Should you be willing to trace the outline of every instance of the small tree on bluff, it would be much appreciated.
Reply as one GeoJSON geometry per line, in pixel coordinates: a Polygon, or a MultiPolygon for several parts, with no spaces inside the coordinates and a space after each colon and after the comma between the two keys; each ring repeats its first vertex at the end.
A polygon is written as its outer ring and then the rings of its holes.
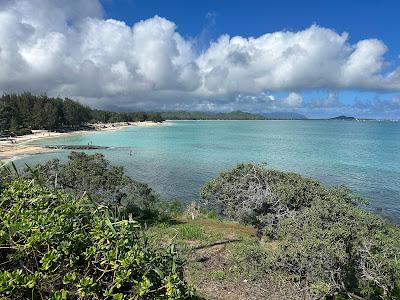
{"type": "Polygon", "coordinates": [[[216,178],[206,184],[201,191],[202,198],[207,206],[216,210],[220,215],[234,219],[253,226],[261,233],[263,229],[268,230],[270,235],[274,235],[279,220],[291,216],[304,207],[310,206],[313,201],[327,195],[328,191],[318,182],[293,173],[288,173],[266,169],[263,166],[251,164],[239,164],[236,168],[222,173],[216,178]]]}

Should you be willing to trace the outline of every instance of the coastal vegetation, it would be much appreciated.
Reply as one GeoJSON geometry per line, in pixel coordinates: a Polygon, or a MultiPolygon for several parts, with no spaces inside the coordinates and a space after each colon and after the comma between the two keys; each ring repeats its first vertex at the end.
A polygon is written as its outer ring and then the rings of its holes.
{"type": "Polygon", "coordinates": [[[163,200],[147,185],[129,178],[121,167],[112,166],[101,154],[90,155],[73,152],[65,163],[56,160],[34,167],[17,170],[10,166],[1,170],[0,199],[0,298],[11,299],[39,298],[71,299],[181,299],[194,297],[214,299],[400,299],[400,228],[365,210],[365,202],[345,187],[327,187],[316,181],[296,174],[272,170],[262,165],[241,164],[205,184],[201,191],[202,203],[193,203],[186,208],[180,203],[163,200]]]}
{"type": "Polygon", "coordinates": [[[162,299],[182,299],[192,295],[192,288],[184,281],[182,261],[177,257],[173,244],[160,249],[149,246],[147,239],[138,222],[130,218],[120,218],[112,213],[107,207],[95,203],[88,196],[74,197],[60,190],[51,189],[35,182],[21,179],[1,185],[0,204],[0,298],[5,299],[162,299]]]}
{"type": "Polygon", "coordinates": [[[202,196],[206,203],[222,216],[254,226],[270,245],[274,245],[274,251],[248,251],[246,257],[246,267],[257,271],[256,276],[273,274],[278,277],[286,277],[306,289],[310,295],[319,299],[324,297],[345,296],[366,299],[400,299],[400,230],[397,226],[389,224],[379,217],[359,207],[364,202],[345,187],[327,188],[318,182],[295,174],[269,170],[261,166],[249,164],[241,164],[234,169],[223,173],[203,187],[202,196]]]}
{"type": "Polygon", "coordinates": [[[55,131],[75,130],[88,125],[88,123],[104,123],[125,122],[146,121],[163,122],[160,113],[151,113],[137,112],[129,113],[94,110],[74,100],[67,98],[52,98],[44,95],[37,96],[27,92],[22,94],[11,94],[0,96],[0,135],[22,135],[31,133],[31,130],[40,129],[55,131]]]}
{"type": "Polygon", "coordinates": [[[49,161],[43,165],[39,164],[33,168],[27,169],[22,176],[27,179],[35,179],[49,187],[60,189],[76,197],[80,197],[86,193],[94,202],[104,205],[117,212],[125,215],[134,214],[136,219],[153,221],[162,215],[159,196],[146,184],[134,180],[126,175],[123,168],[111,165],[101,154],[88,155],[82,152],[71,152],[66,163],[62,163],[57,159],[49,161]]]}
{"type": "Polygon", "coordinates": [[[100,110],[92,110],[91,113],[92,118],[91,122],[96,123],[98,122],[103,123],[107,123],[130,122],[140,122],[149,121],[158,122],[162,122],[166,119],[162,117],[160,113],[156,112],[116,112],[100,110]]]}
{"type": "Polygon", "coordinates": [[[9,132],[18,135],[26,133],[30,133],[30,129],[40,129],[55,130],[64,127],[79,127],[90,121],[90,109],[71,99],[51,98],[44,96],[36,96],[29,93],[24,93],[19,95],[12,94],[10,95],[3,95],[0,99],[0,132],[5,133],[9,132]]]}

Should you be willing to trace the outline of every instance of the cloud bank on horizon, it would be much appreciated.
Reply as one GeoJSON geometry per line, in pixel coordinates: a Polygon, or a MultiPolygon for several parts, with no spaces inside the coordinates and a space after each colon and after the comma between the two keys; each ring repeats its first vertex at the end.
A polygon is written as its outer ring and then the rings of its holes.
{"type": "Polygon", "coordinates": [[[386,100],[374,99],[345,104],[338,99],[335,92],[347,90],[368,91],[391,94],[400,92],[400,66],[392,66],[383,56],[388,50],[383,41],[376,39],[367,39],[351,44],[347,33],[338,33],[333,30],[314,25],[301,31],[281,31],[248,38],[237,36],[222,35],[202,51],[197,50],[193,39],[183,37],[173,22],[158,16],[138,22],[131,27],[118,20],[104,18],[101,4],[96,0],[6,0],[0,3],[0,91],[6,93],[26,91],[73,97],[93,106],[120,109],[164,109],[225,110],[244,109],[250,111],[305,111],[346,108],[360,113],[385,112],[400,113],[400,97],[395,95],[386,100]],[[313,90],[331,91],[326,98],[305,102],[302,93],[313,90]],[[286,92],[287,96],[277,98],[273,93],[286,92]]]}

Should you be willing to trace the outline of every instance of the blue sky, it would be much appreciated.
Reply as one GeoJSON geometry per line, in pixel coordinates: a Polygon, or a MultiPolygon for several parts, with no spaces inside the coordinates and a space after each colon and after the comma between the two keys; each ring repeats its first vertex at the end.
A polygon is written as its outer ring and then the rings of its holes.
{"type": "Polygon", "coordinates": [[[339,114],[350,114],[360,117],[385,118],[400,118],[400,34],[399,1],[344,0],[330,1],[242,1],[214,0],[194,1],[172,0],[168,1],[110,0],[0,0],[0,62],[4,66],[0,71],[0,92],[18,92],[28,90],[39,93],[73,97],[92,106],[120,110],[186,109],[191,110],[229,111],[239,109],[253,112],[296,111],[311,117],[330,117],[339,114]]]}
{"type": "Polygon", "coordinates": [[[122,20],[131,26],[138,21],[158,15],[174,21],[178,26],[180,33],[186,36],[197,36],[210,25],[208,15],[212,15],[216,19],[211,38],[216,38],[221,35],[227,33],[231,35],[256,36],[269,32],[279,31],[285,29],[296,31],[309,27],[313,23],[341,32],[345,31],[350,33],[350,41],[355,42],[362,39],[371,38],[377,38],[383,40],[391,50],[388,54],[389,59],[398,59],[400,52],[400,42],[398,30],[400,23],[399,13],[400,9],[400,1],[392,0],[314,0],[303,1],[295,0],[283,0],[263,1],[259,0],[247,1],[211,0],[196,1],[178,0],[157,0],[153,1],[137,0],[102,0],[106,17],[122,20]]]}

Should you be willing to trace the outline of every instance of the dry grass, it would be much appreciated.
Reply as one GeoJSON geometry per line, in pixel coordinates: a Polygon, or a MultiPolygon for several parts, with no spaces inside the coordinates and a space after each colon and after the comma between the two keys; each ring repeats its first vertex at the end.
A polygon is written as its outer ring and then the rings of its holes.
{"type": "Polygon", "coordinates": [[[250,299],[308,299],[299,295],[299,291],[295,286],[277,278],[252,279],[248,274],[243,274],[240,265],[240,259],[246,247],[259,247],[273,252],[277,245],[266,241],[260,241],[256,236],[255,230],[251,227],[228,221],[220,221],[213,219],[201,219],[193,220],[179,219],[176,225],[163,225],[148,229],[149,233],[159,241],[166,244],[173,239],[187,260],[185,271],[185,278],[196,287],[200,297],[207,299],[233,300],[250,299]]]}

